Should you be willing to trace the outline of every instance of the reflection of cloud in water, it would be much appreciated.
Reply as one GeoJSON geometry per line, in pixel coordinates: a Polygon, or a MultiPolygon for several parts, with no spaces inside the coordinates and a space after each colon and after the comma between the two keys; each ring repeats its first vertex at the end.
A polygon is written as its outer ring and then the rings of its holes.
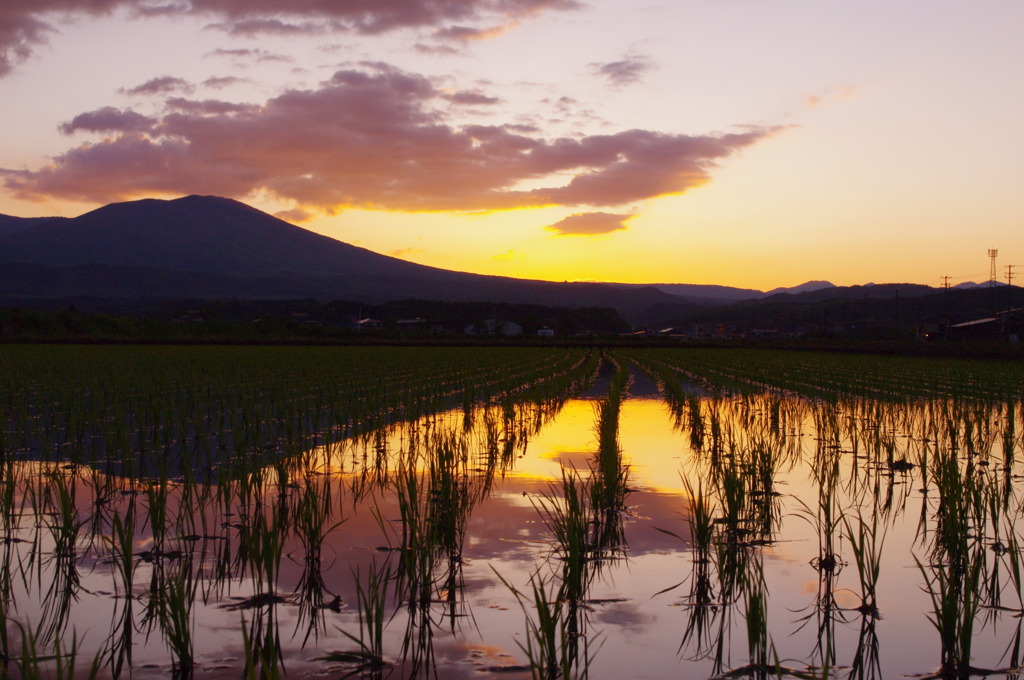
{"type": "Polygon", "coordinates": [[[640,636],[644,635],[646,630],[655,626],[658,622],[658,617],[648,612],[643,611],[639,603],[631,601],[614,602],[592,605],[594,612],[591,616],[592,622],[616,626],[623,636],[628,637],[640,636]]]}
{"type": "Polygon", "coordinates": [[[556,462],[565,467],[575,469],[582,472],[589,470],[593,463],[594,455],[594,451],[557,451],[547,452],[543,454],[543,458],[556,462]]]}

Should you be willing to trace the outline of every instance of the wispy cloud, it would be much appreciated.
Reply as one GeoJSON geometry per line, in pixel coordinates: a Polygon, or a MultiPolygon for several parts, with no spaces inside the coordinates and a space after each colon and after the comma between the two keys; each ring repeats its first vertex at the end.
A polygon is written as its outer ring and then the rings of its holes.
{"type": "Polygon", "coordinates": [[[440,29],[434,32],[433,37],[442,42],[450,42],[465,43],[490,39],[498,37],[515,27],[515,23],[486,27],[452,26],[440,29]]]}
{"type": "Polygon", "coordinates": [[[229,59],[237,64],[252,63],[279,62],[287,63],[292,61],[290,57],[261,49],[239,48],[218,48],[207,53],[206,57],[220,57],[229,59]]]}
{"type": "Polygon", "coordinates": [[[646,56],[638,55],[629,55],[620,60],[604,63],[596,62],[589,65],[591,70],[594,74],[607,79],[613,85],[619,87],[634,84],[641,81],[644,75],[654,67],[646,56]]]}
{"type": "Polygon", "coordinates": [[[224,89],[239,84],[251,82],[249,79],[232,76],[224,76],[222,77],[212,77],[208,78],[202,82],[202,86],[214,89],[224,89]]]}
{"type": "Polygon", "coordinates": [[[636,129],[609,134],[546,139],[522,126],[451,124],[442,106],[451,96],[425,77],[381,64],[365,64],[361,70],[341,70],[317,89],[289,91],[258,106],[242,106],[213,101],[169,100],[169,111],[147,127],[148,121],[129,111],[100,110],[81,115],[67,124],[69,130],[98,128],[102,120],[116,134],[100,142],[80,144],[39,169],[5,173],[5,187],[22,198],[56,197],[101,202],[154,194],[212,193],[240,197],[263,190],[304,208],[332,212],[350,207],[404,211],[473,211],[545,206],[620,206],[663,195],[683,193],[708,181],[715,164],[774,132],[760,127],[737,133],[693,136],[636,129]],[[516,189],[525,182],[531,189],[516,189]]]}
{"type": "Polygon", "coordinates": [[[545,228],[554,231],[561,235],[599,235],[627,229],[626,222],[634,216],[630,214],[615,214],[603,212],[590,212],[586,213],[575,213],[545,228]]]}
{"type": "Polygon", "coordinates": [[[195,86],[186,80],[182,78],[170,76],[161,76],[149,80],[137,86],[130,88],[122,89],[121,92],[130,95],[141,95],[145,96],[164,95],[172,93],[192,94],[195,90],[195,86]]]}
{"type": "Polygon", "coordinates": [[[839,85],[820,92],[811,94],[809,93],[804,95],[804,103],[808,106],[813,108],[822,106],[837,100],[843,100],[852,98],[855,93],[854,88],[848,85],[839,85]]]}

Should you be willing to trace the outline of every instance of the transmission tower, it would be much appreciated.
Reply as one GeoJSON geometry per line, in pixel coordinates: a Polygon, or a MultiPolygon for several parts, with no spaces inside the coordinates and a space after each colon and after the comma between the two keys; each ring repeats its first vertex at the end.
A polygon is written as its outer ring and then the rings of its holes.
{"type": "Polygon", "coordinates": [[[988,255],[990,259],[990,280],[989,284],[991,288],[997,286],[997,273],[996,258],[998,254],[998,249],[988,249],[988,255]]]}

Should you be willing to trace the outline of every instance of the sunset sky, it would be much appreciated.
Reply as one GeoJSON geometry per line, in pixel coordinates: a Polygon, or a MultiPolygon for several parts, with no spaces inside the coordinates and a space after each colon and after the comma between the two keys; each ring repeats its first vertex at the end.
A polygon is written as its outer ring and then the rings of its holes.
{"type": "Polygon", "coordinates": [[[1021,0],[892,0],[851,3],[778,0],[4,0],[0,4],[0,214],[23,216],[80,214],[114,201],[199,194],[230,196],[315,231],[385,254],[448,269],[540,279],[722,284],[766,290],[823,278],[842,286],[874,282],[956,283],[989,278],[988,248],[999,248],[999,276],[1016,263],[1014,284],[1024,283],[1024,96],[1021,0]]]}

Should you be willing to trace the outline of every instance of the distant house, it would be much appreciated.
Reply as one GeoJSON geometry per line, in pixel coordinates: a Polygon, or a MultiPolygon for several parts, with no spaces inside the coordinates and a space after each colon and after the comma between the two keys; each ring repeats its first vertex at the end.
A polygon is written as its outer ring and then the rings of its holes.
{"type": "Polygon", "coordinates": [[[542,337],[555,337],[555,330],[551,328],[547,327],[543,327],[537,330],[537,336],[542,337]]]}
{"type": "Polygon", "coordinates": [[[495,319],[487,319],[482,321],[466,326],[463,332],[469,335],[499,335],[508,337],[513,336],[520,336],[523,332],[523,327],[510,321],[495,319]]]}
{"type": "Polygon", "coordinates": [[[1024,309],[1014,309],[998,313],[995,316],[977,319],[949,326],[949,336],[951,340],[1004,340],[1014,343],[1020,342],[1024,331],[1024,309]]]}

